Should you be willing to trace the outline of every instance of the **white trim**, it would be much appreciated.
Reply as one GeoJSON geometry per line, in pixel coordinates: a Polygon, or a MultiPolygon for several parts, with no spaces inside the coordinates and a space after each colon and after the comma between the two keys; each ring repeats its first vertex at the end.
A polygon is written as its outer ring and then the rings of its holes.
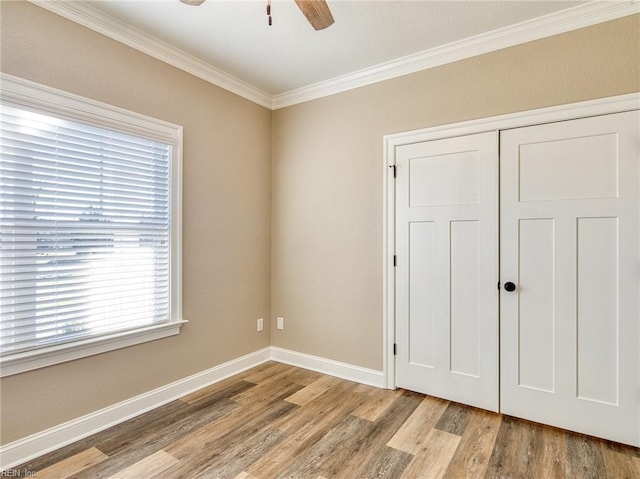
{"type": "Polygon", "coordinates": [[[232,360],[121,402],[26,437],[0,447],[0,471],[4,471],[120,423],[168,403],[203,388],[270,360],[303,368],[377,387],[383,387],[382,372],[276,347],[268,347],[232,360]]]}
{"type": "Polygon", "coordinates": [[[272,109],[277,109],[320,98],[461,60],[513,46],[559,34],[630,15],[640,13],[640,3],[635,0],[626,2],[609,2],[595,1],[505,27],[406,56],[331,79],[279,94],[274,95],[272,109]]]}
{"type": "Polygon", "coordinates": [[[154,118],[38,83],[5,73],[0,72],[0,100],[5,103],[24,108],[51,114],[71,120],[90,123],[99,126],[145,137],[181,147],[182,143],[182,126],[154,118]]]}
{"type": "Polygon", "coordinates": [[[5,377],[81,358],[106,352],[167,337],[179,334],[181,326],[188,321],[182,320],[112,334],[107,336],[102,336],[79,341],[11,355],[0,359],[0,377],[5,377]]]}
{"type": "Polygon", "coordinates": [[[181,269],[182,223],[182,169],[183,127],[174,124],[114,106],[0,72],[0,114],[3,104],[97,126],[159,141],[172,146],[171,171],[171,267],[170,274],[171,294],[169,322],[69,343],[11,355],[0,358],[0,378],[68,361],[178,334],[182,325],[187,322],[182,317],[182,273],[181,269]]]}
{"type": "Polygon", "coordinates": [[[193,375],[121,402],[16,441],[0,447],[0,470],[6,470],[108,428],[170,402],[188,394],[270,360],[270,348],[267,347],[193,375]]]}
{"type": "Polygon", "coordinates": [[[185,321],[182,316],[183,312],[182,305],[182,210],[183,160],[183,128],[180,126],[176,132],[176,143],[173,148],[172,154],[171,173],[170,183],[171,187],[170,206],[170,242],[170,286],[171,301],[170,306],[170,317],[175,321],[185,321]]]}
{"type": "Polygon", "coordinates": [[[640,0],[618,1],[594,1],[540,17],[430,49],[334,78],[275,95],[270,94],[211,65],[169,44],[130,26],[86,4],[59,0],[29,0],[34,4],[140,51],[264,107],[274,110],[368,85],[501,49],[582,28],[630,15],[640,13],[640,0]]]}
{"type": "Polygon", "coordinates": [[[383,382],[385,387],[389,389],[395,389],[395,359],[394,354],[395,334],[395,269],[394,265],[395,245],[395,162],[394,151],[389,137],[385,135],[383,143],[384,147],[383,154],[383,170],[382,174],[383,186],[383,237],[382,241],[383,247],[383,259],[382,263],[383,285],[382,309],[383,313],[383,382]],[[394,318],[393,321],[388,321],[387,318],[394,318]]]}
{"type": "Polygon", "coordinates": [[[271,108],[272,100],[271,95],[258,88],[199,59],[155,37],[133,27],[117,19],[81,2],[58,0],[28,0],[34,4],[133,48],[202,79],[264,107],[271,108]]]}
{"type": "Polygon", "coordinates": [[[383,173],[383,278],[383,336],[385,340],[384,348],[383,375],[385,387],[395,388],[395,359],[393,355],[393,340],[395,336],[395,271],[393,267],[393,256],[395,252],[395,187],[390,166],[395,164],[395,149],[403,145],[479,133],[489,131],[497,131],[534,125],[640,109],[640,92],[623,95],[497,116],[387,135],[384,136],[383,173]]]}
{"type": "Polygon", "coordinates": [[[272,346],[271,349],[271,358],[276,361],[333,376],[352,381],[380,388],[384,387],[382,372],[346,363],[336,361],[320,357],[272,346]]]}
{"type": "Polygon", "coordinates": [[[580,102],[513,113],[444,125],[386,135],[383,140],[388,143],[387,153],[392,152],[397,146],[419,142],[478,133],[487,131],[508,129],[567,120],[582,117],[596,116],[618,112],[635,110],[640,108],[640,93],[632,93],[623,95],[601,98],[580,102]]]}

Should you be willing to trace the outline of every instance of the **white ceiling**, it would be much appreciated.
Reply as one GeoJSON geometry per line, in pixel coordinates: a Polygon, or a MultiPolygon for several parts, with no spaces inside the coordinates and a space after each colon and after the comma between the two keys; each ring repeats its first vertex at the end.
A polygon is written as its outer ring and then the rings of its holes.
{"type": "MultiPolygon", "coordinates": [[[[594,17],[594,8],[612,10],[612,4],[625,7],[623,14],[630,14],[629,7],[638,7],[637,1],[610,2],[506,0],[498,1],[409,1],[327,0],[336,22],[326,30],[314,31],[292,0],[272,0],[273,27],[267,26],[266,0],[208,0],[199,7],[188,6],[176,0],[97,0],[68,2],[31,0],[45,8],[65,10],[64,15],[102,32],[117,31],[113,37],[128,43],[152,44],[157,57],[167,59],[157,51],[170,49],[182,59],[176,63],[195,62],[199,65],[192,74],[211,67],[216,75],[229,76],[234,82],[254,89],[258,96],[269,99],[280,97],[317,85],[382,70],[389,64],[402,59],[419,57],[423,60],[435,51],[446,52],[461,44],[473,44],[474,39],[495,39],[503,32],[521,31],[527,26],[546,31],[537,37],[555,33],[551,27],[563,14],[565,19],[579,14],[594,17]]],[[[528,41],[527,36],[517,41],[528,41]]],[[[413,67],[413,71],[424,67],[413,67]]]]}

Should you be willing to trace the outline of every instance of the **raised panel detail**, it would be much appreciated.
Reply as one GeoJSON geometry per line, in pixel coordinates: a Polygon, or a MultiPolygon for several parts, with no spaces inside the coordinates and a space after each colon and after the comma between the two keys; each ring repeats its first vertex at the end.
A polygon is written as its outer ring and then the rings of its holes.
{"type": "Polygon", "coordinates": [[[411,159],[409,165],[410,170],[409,179],[409,199],[410,207],[477,204],[479,200],[479,167],[477,151],[466,151],[439,155],[420,157],[411,159]]]}
{"type": "Polygon", "coordinates": [[[555,303],[554,286],[555,280],[554,219],[521,219],[519,223],[519,269],[518,360],[519,386],[554,392],[555,316],[555,303]]]}
{"type": "Polygon", "coordinates": [[[450,337],[451,346],[450,355],[450,366],[452,372],[465,374],[478,377],[479,371],[479,282],[479,221],[451,221],[450,226],[450,337]]]}
{"type": "Polygon", "coordinates": [[[582,137],[525,144],[519,146],[519,182],[520,202],[566,199],[618,197],[618,138],[616,133],[582,137]]]}
{"type": "Polygon", "coordinates": [[[409,363],[430,367],[435,367],[435,341],[434,337],[435,315],[435,294],[436,290],[435,275],[435,236],[436,226],[435,222],[415,222],[409,224],[409,256],[410,260],[409,283],[409,363]]]}
{"type": "Polygon", "coordinates": [[[608,218],[577,218],[577,284],[578,288],[577,307],[577,394],[579,398],[618,405],[618,360],[619,356],[618,343],[618,218],[608,218]]]}

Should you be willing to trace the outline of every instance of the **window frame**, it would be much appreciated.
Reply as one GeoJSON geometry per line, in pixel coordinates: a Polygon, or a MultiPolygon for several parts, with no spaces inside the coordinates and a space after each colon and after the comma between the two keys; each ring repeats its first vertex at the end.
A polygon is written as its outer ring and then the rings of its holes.
{"type": "Polygon", "coordinates": [[[182,163],[183,127],[171,123],[56,89],[0,72],[0,109],[5,105],[60,118],[84,123],[162,142],[172,146],[170,181],[170,306],[170,321],[163,323],[94,337],[81,340],[8,355],[0,358],[0,378],[146,342],[178,334],[182,325],[186,322],[182,317],[182,206],[182,163]]]}

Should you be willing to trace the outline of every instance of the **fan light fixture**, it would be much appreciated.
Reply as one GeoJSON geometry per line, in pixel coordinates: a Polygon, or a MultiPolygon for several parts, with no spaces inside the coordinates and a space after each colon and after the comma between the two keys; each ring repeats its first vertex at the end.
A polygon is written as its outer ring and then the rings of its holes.
{"type": "MultiPolygon", "coordinates": [[[[295,0],[295,3],[315,30],[321,30],[331,26],[334,22],[334,20],[330,10],[325,0],[295,0]]],[[[193,6],[199,6],[206,0],[180,0],[182,3],[193,6]]],[[[268,24],[272,26],[271,4],[271,0],[267,0],[267,5],[266,9],[268,20],[268,24]]]]}

